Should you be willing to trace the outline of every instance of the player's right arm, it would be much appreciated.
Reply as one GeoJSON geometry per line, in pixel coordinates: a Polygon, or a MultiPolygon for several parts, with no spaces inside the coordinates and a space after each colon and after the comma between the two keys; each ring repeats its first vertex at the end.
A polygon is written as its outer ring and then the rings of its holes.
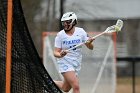
{"type": "Polygon", "coordinates": [[[55,43],[54,54],[55,57],[60,58],[64,57],[67,53],[65,50],[62,50],[62,44],[61,46],[62,41],[61,37],[62,37],[60,33],[58,33],[55,39],[55,43]]]}
{"type": "Polygon", "coordinates": [[[54,56],[58,58],[61,58],[60,51],[61,53],[61,48],[55,48],[54,51],[54,56]]]}
{"type": "Polygon", "coordinates": [[[54,51],[54,55],[55,57],[60,58],[64,57],[67,53],[66,51],[61,49],[62,48],[57,48],[55,47],[54,51]]]}

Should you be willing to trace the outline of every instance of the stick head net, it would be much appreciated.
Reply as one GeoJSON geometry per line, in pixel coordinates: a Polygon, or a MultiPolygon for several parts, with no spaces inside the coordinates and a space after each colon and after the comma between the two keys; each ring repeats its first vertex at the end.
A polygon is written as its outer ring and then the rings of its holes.
{"type": "Polygon", "coordinates": [[[123,21],[119,19],[118,19],[116,24],[115,27],[116,32],[117,31],[121,31],[121,30],[123,26],[123,21]]]}
{"type": "Polygon", "coordinates": [[[109,27],[104,31],[107,33],[117,32],[121,31],[121,30],[123,26],[123,21],[119,19],[118,19],[115,25],[109,27]]]}

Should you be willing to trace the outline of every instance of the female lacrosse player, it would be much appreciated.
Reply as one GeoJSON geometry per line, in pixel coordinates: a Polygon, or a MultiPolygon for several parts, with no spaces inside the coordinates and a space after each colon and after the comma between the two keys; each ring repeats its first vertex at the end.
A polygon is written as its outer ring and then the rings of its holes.
{"type": "Polygon", "coordinates": [[[63,75],[64,79],[63,81],[55,81],[56,85],[62,90],[66,92],[68,92],[71,88],[73,89],[73,93],[80,93],[80,91],[78,77],[79,70],[81,69],[81,64],[82,58],[81,47],[78,47],[73,49],[69,51],[65,51],[68,49],[74,47],[74,46],[83,42],[88,41],[88,42],[84,44],[90,49],[92,50],[93,49],[93,45],[92,43],[93,39],[89,38],[87,34],[83,28],[75,27],[75,26],[77,23],[77,16],[72,12],[68,12],[64,14],[63,15],[61,19],[62,24],[64,29],[59,32],[58,33],[55,39],[55,44],[54,55],[57,59],[57,61],[59,68],[59,72],[63,75]]]}

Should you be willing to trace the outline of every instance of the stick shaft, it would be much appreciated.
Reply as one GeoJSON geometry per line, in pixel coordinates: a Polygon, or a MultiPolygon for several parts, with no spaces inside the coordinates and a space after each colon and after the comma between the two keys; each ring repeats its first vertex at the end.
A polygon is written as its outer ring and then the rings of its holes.
{"type": "MultiPolygon", "coordinates": [[[[80,46],[84,45],[87,41],[82,43],[81,43],[65,51],[69,51],[80,46]]],[[[101,33],[91,38],[94,39],[106,33],[105,31],[101,33]]]]}
{"type": "Polygon", "coordinates": [[[91,38],[94,39],[106,33],[105,31],[101,33],[91,38]]]}
{"type": "Polygon", "coordinates": [[[65,51],[69,51],[74,49],[78,47],[84,45],[82,44],[86,44],[84,43],[85,42],[81,43],[65,51]]]}

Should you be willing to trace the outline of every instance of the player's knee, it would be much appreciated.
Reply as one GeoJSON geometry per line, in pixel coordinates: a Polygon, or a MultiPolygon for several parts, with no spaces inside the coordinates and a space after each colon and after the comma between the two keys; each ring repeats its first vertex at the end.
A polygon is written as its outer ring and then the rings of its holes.
{"type": "Polygon", "coordinates": [[[71,88],[72,87],[68,85],[64,85],[62,88],[64,92],[69,92],[71,88]]]}
{"type": "Polygon", "coordinates": [[[74,84],[73,87],[74,90],[79,90],[80,89],[79,84],[74,84]]]}
{"type": "Polygon", "coordinates": [[[70,90],[70,88],[64,88],[63,91],[65,92],[69,92],[70,90]]]}

